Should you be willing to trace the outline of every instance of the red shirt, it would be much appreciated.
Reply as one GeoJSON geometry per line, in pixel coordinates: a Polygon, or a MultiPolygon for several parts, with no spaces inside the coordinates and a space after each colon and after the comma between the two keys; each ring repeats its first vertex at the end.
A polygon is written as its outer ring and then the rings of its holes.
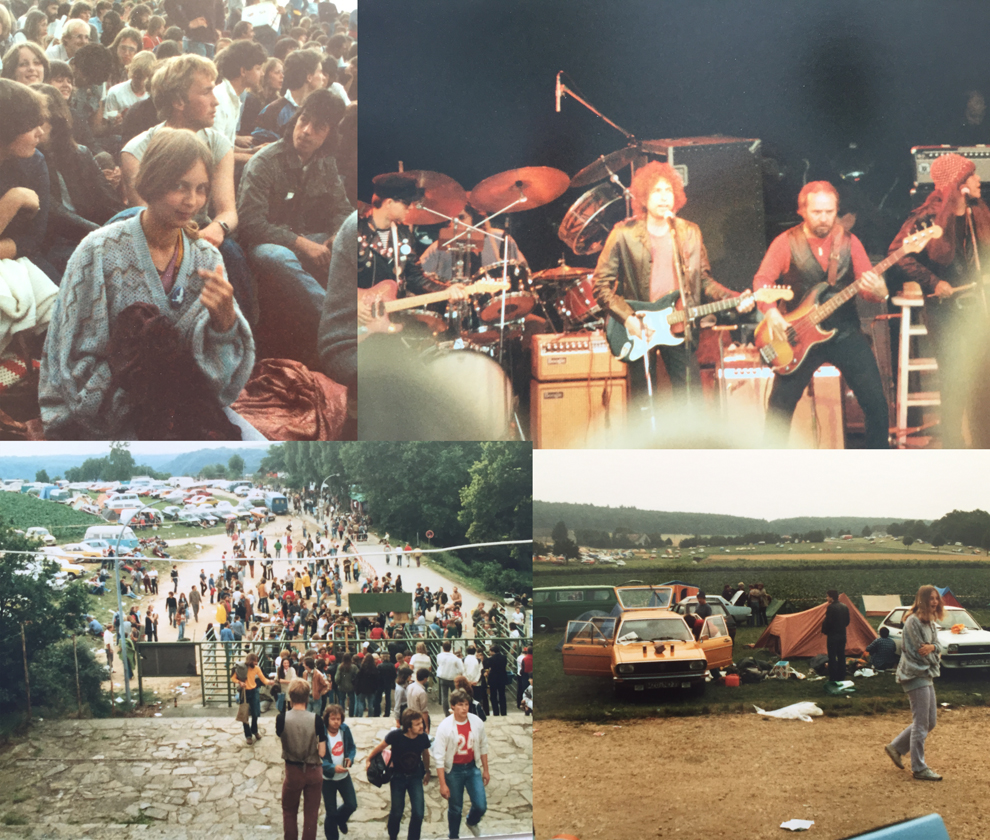
{"type": "MultiPolygon", "coordinates": [[[[753,286],[754,290],[775,284],[790,268],[791,262],[790,238],[787,231],[774,238],[754,278],[753,286]]],[[[858,280],[862,274],[872,269],[872,265],[860,240],[854,235],[850,234],[850,255],[854,279],[858,280]]],[[[807,235],[805,231],[809,247],[823,269],[827,272],[832,245],[832,235],[822,239],[807,235]]],[[[760,311],[765,312],[775,307],[776,303],[758,303],[760,311]]],[[[796,300],[790,304],[792,310],[800,301],[796,300]]]]}
{"type": "Polygon", "coordinates": [[[469,746],[471,733],[470,722],[468,719],[462,724],[455,722],[458,738],[458,742],[453,761],[454,764],[468,764],[474,762],[474,753],[473,748],[469,746]]]}

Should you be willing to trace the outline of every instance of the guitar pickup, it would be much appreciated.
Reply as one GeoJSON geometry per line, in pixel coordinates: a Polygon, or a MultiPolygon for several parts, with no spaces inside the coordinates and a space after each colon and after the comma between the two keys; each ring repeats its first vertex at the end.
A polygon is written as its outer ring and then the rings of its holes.
{"type": "Polygon", "coordinates": [[[798,338],[796,330],[792,327],[788,327],[786,333],[788,342],[792,347],[798,343],[798,338]]]}
{"type": "Polygon", "coordinates": [[[771,345],[767,344],[760,348],[760,353],[765,363],[771,365],[777,359],[777,355],[774,349],[771,345]]]}

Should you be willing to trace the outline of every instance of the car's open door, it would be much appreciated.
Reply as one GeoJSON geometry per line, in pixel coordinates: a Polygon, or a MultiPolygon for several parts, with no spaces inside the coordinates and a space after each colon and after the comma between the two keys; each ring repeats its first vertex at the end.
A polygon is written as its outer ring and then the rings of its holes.
{"type": "Polygon", "coordinates": [[[563,653],[564,674],[574,676],[611,676],[611,657],[613,642],[612,635],[617,621],[611,617],[603,617],[588,621],[570,621],[567,625],[563,653]]]}
{"type": "Polygon", "coordinates": [[[700,639],[705,652],[709,668],[716,667],[723,668],[732,664],[733,654],[733,642],[728,632],[724,615],[714,615],[707,618],[701,634],[700,639]]]}

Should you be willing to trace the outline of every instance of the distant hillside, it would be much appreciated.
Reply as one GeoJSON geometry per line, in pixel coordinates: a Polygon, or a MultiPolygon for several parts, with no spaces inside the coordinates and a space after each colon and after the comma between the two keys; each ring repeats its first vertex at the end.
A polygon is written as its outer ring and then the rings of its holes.
{"type": "Polygon", "coordinates": [[[605,507],[583,504],[548,502],[533,500],[534,537],[547,537],[557,522],[564,521],[572,532],[575,528],[614,531],[618,528],[625,528],[634,533],[695,534],[704,536],[735,535],[768,531],[784,534],[820,529],[851,529],[853,533],[860,533],[864,526],[883,527],[896,519],[857,516],[841,517],[800,517],[772,520],[704,513],[653,511],[627,507],[605,507]]]}
{"type": "MultiPolygon", "coordinates": [[[[156,469],[167,472],[174,476],[187,476],[197,474],[203,467],[218,464],[226,465],[232,455],[237,454],[245,461],[245,475],[251,475],[259,468],[261,461],[268,452],[263,449],[250,449],[235,447],[223,447],[214,449],[204,449],[182,454],[173,458],[156,469]]],[[[136,456],[136,460],[146,463],[146,459],[136,456]]]]}
{"type": "MultiPolygon", "coordinates": [[[[202,449],[177,456],[173,454],[134,454],[135,462],[172,475],[194,475],[205,466],[220,463],[226,465],[233,454],[239,454],[245,461],[245,472],[250,475],[256,471],[267,451],[263,449],[232,447],[224,447],[212,449],[202,449]]],[[[37,472],[44,469],[52,479],[63,475],[70,468],[80,466],[88,458],[98,458],[109,454],[109,444],[106,452],[93,455],[13,456],[0,456],[0,479],[21,479],[33,482],[37,472]]]]}

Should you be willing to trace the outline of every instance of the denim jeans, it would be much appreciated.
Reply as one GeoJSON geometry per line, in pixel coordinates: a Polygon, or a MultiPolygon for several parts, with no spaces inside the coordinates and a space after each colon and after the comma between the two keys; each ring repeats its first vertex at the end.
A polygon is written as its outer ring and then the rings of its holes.
{"type": "Polygon", "coordinates": [[[347,823],[348,819],[357,810],[357,801],[351,774],[338,781],[324,778],[322,791],[326,814],[324,827],[326,840],[339,840],[339,825],[347,823]],[[337,807],[336,799],[339,792],[341,799],[341,808],[337,807]]]}
{"type": "Polygon", "coordinates": [[[363,714],[367,709],[369,717],[373,716],[373,694],[369,694],[357,693],[356,709],[353,717],[363,717],[363,714]]]}
{"type": "Polygon", "coordinates": [[[187,37],[183,37],[182,46],[183,44],[183,53],[188,54],[193,53],[207,58],[213,60],[215,52],[215,45],[213,44],[192,40],[187,37]]]}
{"type": "Polygon", "coordinates": [[[387,824],[388,833],[390,840],[398,840],[400,825],[404,809],[406,792],[408,791],[411,809],[408,833],[408,840],[420,840],[421,825],[425,814],[425,801],[423,785],[423,774],[419,773],[410,774],[394,773],[390,782],[391,806],[387,824]]]}
{"type": "Polygon", "coordinates": [[[348,716],[354,716],[355,694],[353,691],[347,692],[336,690],[336,702],[346,710],[348,716]]]}
{"type": "Polygon", "coordinates": [[[470,826],[477,825],[487,810],[486,794],[481,771],[473,761],[469,764],[454,764],[450,771],[445,774],[445,780],[450,792],[448,804],[448,825],[450,838],[458,838],[462,813],[464,792],[466,788],[471,801],[471,808],[465,822],[470,826]]]}
{"type": "Polygon", "coordinates": [[[245,699],[248,705],[250,714],[250,722],[243,722],[244,732],[246,738],[258,735],[258,719],[260,715],[260,706],[259,685],[254,688],[246,690],[245,699]]]}
{"type": "MultiPolygon", "coordinates": [[[[258,299],[265,331],[277,336],[284,355],[302,362],[316,370],[319,366],[316,356],[317,334],[325,297],[325,286],[328,276],[328,270],[318,270],[316,276],[304,266],[296,252],[281,245],[264,244],[255,246],[249,250],[249,262],[257,279],[258,299]]],[[[308,238],[315,242],[325,242],[328,236],[313,235],[308,238]]]]}

